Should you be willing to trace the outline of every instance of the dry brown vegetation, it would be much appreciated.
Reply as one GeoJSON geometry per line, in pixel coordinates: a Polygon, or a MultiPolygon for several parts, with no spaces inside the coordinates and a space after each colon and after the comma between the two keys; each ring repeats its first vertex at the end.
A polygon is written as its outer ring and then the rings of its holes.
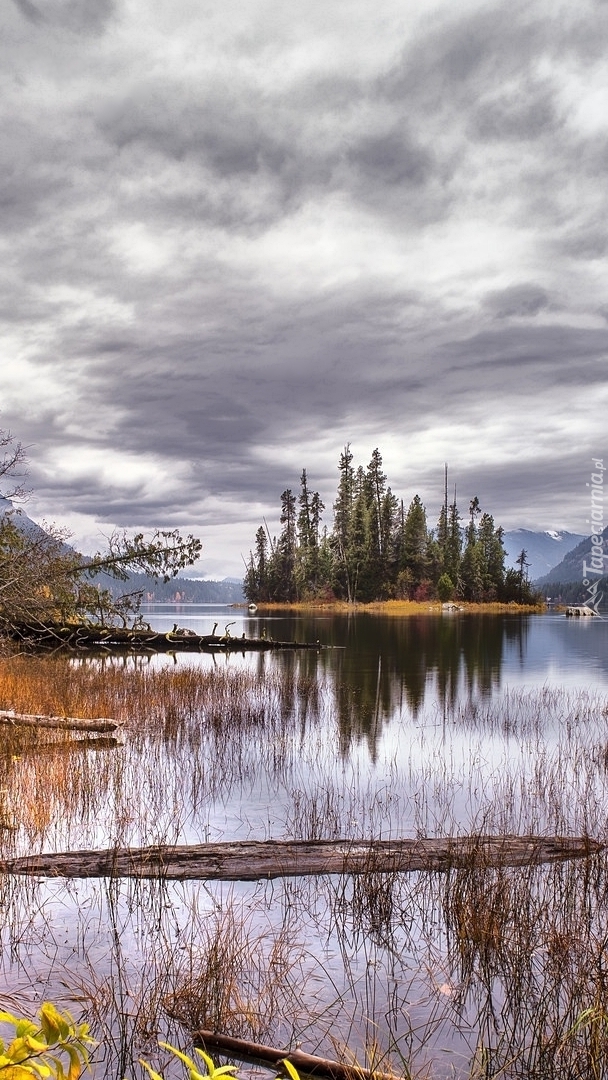
{"type": "MultiPolygon", "coordinates": [[[[527,1078],[531,1080],[592,1080],[608,1077],[608,859],[599,853],[574,864],[492,868],[479,859],[445,872],[385,873],[373,865],[357,879],[339,875],[238,887],[184,882],[31,882],[0,878],[0,968],[8,994],[18,996],[38,978],[45,996],[65,995],[68,1008],[77,1000],[108,1054],[99,1075],[136,1076],[138,1054],[151,1057],[158,1035],[183,1044],[187,1027],[220,1026],[246,1037],[300,1042],[312,1053],[371,1056],[378,1069],[416,1077],[527,1078]]],[[[475,832],[588,834],[605,841],[608,797],[608,703],[599,695],[548,688],[462,702],[444,716],[394,719],[394,749],[380,762],[375,779],[346,754],[339,756],[340,703],[330,684],[312,676],[304,660],[252,669],[205,668],[195,662],[90,660],[17,655],[0,660],[0,707],[26,712],[115,717],[125,723],[122,740],[91,740],[60,732],[3,731],[1,748],[0,849],[4,855],[101,845],[213,839],[236,832],[245,838],[428,835],[475,832]]]]}
{"type": "MultiPolygon", "coordinates": [[[[439,600],[389,600],[350,604],[345,601],[334,600],[330,601],[305,601],[289,603],[274,603],[258,602],[256,606],[260,614],[275,612],[303,612],[328,611],[338,614],[366,613],[402,617],[410,615],[432,614],[436,615],[442,612],[443,606],[439,600]]],[[[539,613],[545,610],[545,603],[531,604],[488,602],[475,603],[464,601],[455,601],[455,606],[461,611],[473,614],[516,614],[539,613]]]]}

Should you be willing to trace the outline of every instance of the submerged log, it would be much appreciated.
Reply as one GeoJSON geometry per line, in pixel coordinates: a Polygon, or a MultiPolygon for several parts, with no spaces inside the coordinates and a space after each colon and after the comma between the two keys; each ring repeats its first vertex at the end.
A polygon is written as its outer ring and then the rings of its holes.
{"type": "Polygon", "coordinates": [[[385,1080],[395,1080],[396,1074],[387,1074],[356,1065],[350,1065],[306,1053],[300,1050],[287,1051],[206,1030],[200,1030],[193,1033],[194,1045],[208,1052],[219,1051],[226,1055],[255,1063],[278,1068],[285,1059],[292,1064],[303,1074],[310,1076],[325,1077],[331,1080],[385,1080]]]}
{"type": "Polygon", "coordinates": [[[81,752],[96,752],[112,750],[124,745],[120,739],[112,736],[90,737],[86,736],[79,738],[64,738],[60,740],[41,743],[36,739],[34,745],[21,747],[19,749],[20,756],[31,754],[39,758],[41,754],[56,755],[70,755],[81,752]]]}
{"type": "Polygon", "coordinates": [[[605,850],[605,845],[587,837],[471,836],[467,837],[357,841],[248,841],[181,846],[161,845],[138,848],[116,848],[40,854],[0,861],[0,873],[75,878],[112,877],[219,880],[255,880],[291,876],[407,872],[477,866],[482,867],[523,866],[582,858],[605,850]]]}
{"type": "Polygon", "coordinates": [[[7,725],[19,727],[33,727],[37,728],[75,730],[100,733],[105,733],[114,731],[120,727],[120,722],[109,718],[97,718],[91,719],[41,715],[22,714],[11,711],[0,710],[0,723],[7,725]]]}

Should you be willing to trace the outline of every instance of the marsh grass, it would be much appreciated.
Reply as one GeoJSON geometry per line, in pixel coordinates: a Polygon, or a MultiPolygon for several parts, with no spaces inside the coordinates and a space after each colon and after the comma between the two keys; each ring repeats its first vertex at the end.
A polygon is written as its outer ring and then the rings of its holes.
{"type": "Polygon", "coordinates": [[[184,965],[176,974],[176,987],[164,1001],[169,1014],[178,1019],[191,1031],[206,1029],[258,1042],[290,1043],[305,1013],[304,1002],[308,977],[315,964],[298,938],[298,930],[288,909],[280,926],[262,925],[260,908],[243,906],[230,895],[197,920],[197,946],[188,952],[184,965]]]}
{"type": "MultiPolygon", "coordinates": [[[[176,1042],[194,1028],[210,1026],[257,1040],[302,1041],[310,1052],[335,1053],[415,1076],[508,1077],[556,1080],[608,1077],[608,930],[608,871],[604,854],[570,863],[514,869],[488,866],[481,848],[468,867],[429,873],[392,874],[371,859],[366,874],[220,890],[193,883],[146,882],[48,883],[0,879],[1,969],[9,993],[18,993],[26,972],[35,971],[46,996],[66,982],[106,1046],[105,1072],[113,1055],[118,1075],[132,1075],[137,1054],[150,1054],[157,1036],[176,1042]]],[[[0,708],[78,716],[113,716],[125,724],[120,742],[106,747],[74,745],[74,735],[2,728],[0,814],[2,855],[75,847],[286,836],[313,839],[542,833],[607,837],[608,773],[608,704],[600,695],[549,689],[507,692],[496,700],[471,697],[451,708],[414,716],[405,705],[376,737],[373,760],[366,740],[342,740],[341,691],[293,657],[272,668],[206,670],[192,662],[84,660],[14,656],[0,660],[0,708]]]]}

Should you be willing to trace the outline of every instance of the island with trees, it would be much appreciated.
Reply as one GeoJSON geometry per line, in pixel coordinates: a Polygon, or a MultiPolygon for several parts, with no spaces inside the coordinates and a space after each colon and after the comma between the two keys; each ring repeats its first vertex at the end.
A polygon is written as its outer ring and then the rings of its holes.
{"type": "Polygon", "coordinates": [[[540,599],[528,580],[526,551],[520,552],[515,569],[505,567],[504,531],[480,505],[478,497],[471,499],[466,517],[460,513],[455,496],[448,502],[446,466],[444,499],[436,527],[429,528],[426,510],[418,494],[407,505],[389,487],[379,449],[374,450],[367,468],[355,467],[349,443],[340,455],[331,529],[321,523],[325,506],[318,492],[310,489],[306,469],[301,472],[299,493],[287,488],[281,495],[279,536],[272,536],[266,523],[259,526],[246,566],[243,590],[249,603],[292,603],[302,601],[345,601],[350,604],[396,599],[538,604],[540,599]]]}

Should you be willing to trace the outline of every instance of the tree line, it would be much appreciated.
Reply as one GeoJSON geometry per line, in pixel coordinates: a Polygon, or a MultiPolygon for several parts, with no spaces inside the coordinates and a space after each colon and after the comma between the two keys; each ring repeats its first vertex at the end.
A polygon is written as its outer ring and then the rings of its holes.
{"type": "Polygon", "coordinates": [[[478,497],[471,499],[465,519],[461,514],[455,496],[450,504],[447,497],[447,468],[445,498],[435,527],[429,528],[426,510],[418,494],[413,497],[407,509],[388,484],[379,449],[374,450],[367,468],[355,465],[349,443],[340,455],[331,529],[321,522],[325,505],[317,491],[311,490],[305,468],[301,473],[299,493],[287,488],[281,495],[279,536],[272,536],[265,522],[258,528],[246,567],[243,592],[250,602],[286,602],[341,599],[351,603],[387,599],[493,601],[535,602],[537,598],[527,579],[527,552],[521,552],[515,569],[505,567],[504,531],[480,505],[478,497]]]}

